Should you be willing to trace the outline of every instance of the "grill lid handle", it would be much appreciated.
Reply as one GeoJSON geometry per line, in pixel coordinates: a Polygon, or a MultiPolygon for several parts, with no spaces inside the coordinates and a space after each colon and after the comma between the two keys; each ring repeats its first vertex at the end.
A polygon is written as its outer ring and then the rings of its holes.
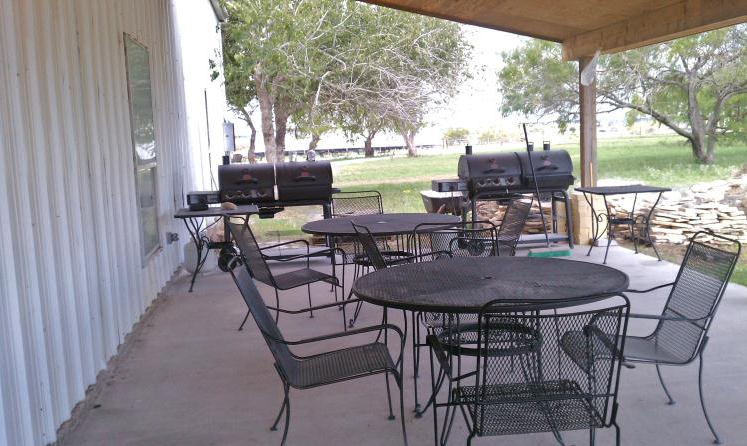
{"type": "Polygon", "coordinates": [[[250,178],[248,179],[241,179],[236,181],[237,186],[238,185],[243,184],[247,184],[251,183],[252,184],[256,184],[258,183],[258,179],[256,178],[250,178]]]}
{"type": "Polygon", "coordinates": [[[536,169],[537,171],[548,170],[557,170],[560,168],[556,165],[555,165],[549,164],[551,165],[545,165],[541,166],[536,169]]]}
{"type": "Polygon", "coordinates": [[[299,175],[294,178],[294,180],[298,182],[305,181],[316,181],[316,176],[310,175],[299,175]]]}
{"type": "Polygon", "coordinates": [[[500,174],[505,173],[505,169],[500,167],[492,167],[483,171],[483,173],[496,173],[500,174]]]}

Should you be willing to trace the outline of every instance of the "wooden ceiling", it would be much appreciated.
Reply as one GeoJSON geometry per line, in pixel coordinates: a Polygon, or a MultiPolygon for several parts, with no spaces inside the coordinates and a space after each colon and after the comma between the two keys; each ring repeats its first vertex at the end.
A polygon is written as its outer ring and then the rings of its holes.
{"type": "Polygon", "coordinates": [[[562,43],[567,61],[590,56],[599,48],[604,54],[643,46],[747,21],[747,0],[360,0],[370,3],[464,23],[562,43]]]}

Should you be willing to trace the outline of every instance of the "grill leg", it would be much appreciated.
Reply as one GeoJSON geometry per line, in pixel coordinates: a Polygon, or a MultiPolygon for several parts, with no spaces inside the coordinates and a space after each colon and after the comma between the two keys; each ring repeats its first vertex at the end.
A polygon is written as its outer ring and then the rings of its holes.
{"type": "Polygon", "coordinates": [[[702,352],[699,356],[699,368],[698,383],[700,400],[702,409],[707,423],[710,430],[714,437],[714,443],[720,445],[721,441],[711,422],[707,412],[704,400],[702,384],[703,361],[702,352]]]}
{"type": "Polygon", "coordinates": [[[249,315],[250,315],[250,311],[248,310],[243,320],[238,329],[238,331],[242,331],[245,324],[248,319],[249,315]]]}
{"type": "Polygon", "coordinates": [[[656,365],[656,369],[659,380],[664,391],[668,399],[668,404],[671,405],[675,404],[675,402],[671,396],[667,388],[663,379],[663,377],[660,371],[660,367],[657,363],[656,365]]]}

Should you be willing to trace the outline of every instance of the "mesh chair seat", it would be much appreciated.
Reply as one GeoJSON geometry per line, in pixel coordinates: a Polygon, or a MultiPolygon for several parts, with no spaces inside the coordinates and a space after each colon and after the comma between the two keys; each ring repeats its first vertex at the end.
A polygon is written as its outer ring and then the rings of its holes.
{"type": "Polygon", "coordinates": [[[336,382],[387,370],[396,370],[395,366],[388,349],[382,342],[368,344],[320,354],[299,360],[295,373],[288,377],[289,385],[298,388],[307,388],[336,382]]]}
{"type": "Polygon", "coordinates": [[[273,277],[279,289],[284,290],[290,289],[309,284],[322,281],[334,285],[338,285],[338,279],[335,277],[325,273],[311,269],[306,268],[276,275],[273,277]]]}
{"type": "Polygon", "coordinates": [[[471,386],[459,387],[456,392],[456,402],[465,404],[474,424],[481,427],[480,435],[510,435],[554,431],[588,429],[592,427],[604,427],[605,422],[587,400],[588,395],[575,380],[556,380],[533,383],[518,383],[475,387],[471,386]],[[475,398],[480,398],[483,404],[474,404],[475,398]]]}
{"type": "Polygon", "coordinates": [[[678,355],[674,352],[668,350],[663,346],[656,342],[655,338],[646,338],[642,337],[628,336],[625,341],[624,355],[627,360],[648,361],[663,363],[670,363],[674,364],[687,362],[690,358],[690,354],[682,355],[678,355]]]}

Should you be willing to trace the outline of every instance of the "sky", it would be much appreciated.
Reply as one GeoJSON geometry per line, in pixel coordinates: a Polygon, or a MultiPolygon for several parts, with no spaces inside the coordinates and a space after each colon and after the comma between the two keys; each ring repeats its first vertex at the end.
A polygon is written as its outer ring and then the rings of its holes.
{"type": "MultiPolygon", "coordinates": [[[[462,25],[474,49],[469,69],[474,77],[467,82],[445,108],[429,114],[428,121],[434,124],[422,130],[416,137],[415,144],[440,144],[444,131],[449,128],[460,127],[471,129],[483,129],[518,125],[518,118],[502,118],[499,111],[500,96],[497,91],[496,74],[501,65],[500,53],[514,49],[527,39],[513,34],[466,25],[462,25]]],[[[351,143],[341,134],[324,134],[318,148],[351,147],[363,146],[362,140],[351,143]]],[[[402,138],[395,134],[381,134],[374,139],[374,146],[402,145],[402,138]]],[[[248,141],[249,129],[239,118],[233,118],[236,128],[237,144],[248,141]]],[[[287,150],[305,149],[308,145],[308,140],[297,140],[289,134],[286,141],[287,150]]],[[[257,152],[263,151],[262,136],[257,134],[257,152]]],[[[253,117],[256,123],[261,122],[258,110],[253,117]]]]}

